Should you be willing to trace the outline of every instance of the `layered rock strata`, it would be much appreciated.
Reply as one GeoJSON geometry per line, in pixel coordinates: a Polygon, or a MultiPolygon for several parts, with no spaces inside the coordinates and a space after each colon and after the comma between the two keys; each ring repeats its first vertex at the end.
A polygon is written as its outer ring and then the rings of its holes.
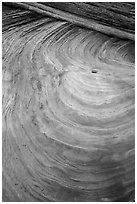
{"type": "Polygon", "coordinates": [[[135,85],[134,80],[135,76],[134,67],[134,42],[128,39],[121,39],[113,36],[109,36],[91,29],[86,29],[66,21],[58,20],[52,17],[44,16],[28,10],[17,9],[7,9],[6,6],[3,13],[3,101],[3,201],[78,201],[101,202],[114,201],[130,201],[134,199],[134,105],[135,85]]]}

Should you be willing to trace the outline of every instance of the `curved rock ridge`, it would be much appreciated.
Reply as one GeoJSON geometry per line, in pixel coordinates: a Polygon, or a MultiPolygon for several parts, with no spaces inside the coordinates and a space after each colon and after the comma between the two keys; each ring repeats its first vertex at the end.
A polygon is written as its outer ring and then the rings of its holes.
{"type": "Polygon", "coordinates": [[[131,3],[123,2],[70,2],[3,2],[4,5],[6,5],[24,9],[34,11],[38,14],[42,14],[44,16],[51,16],[57,19],[61,19],[86,28],[93,29],[102,33],[109,35],[115,36],[124,39],[122,38],[133,40],[135,40],[135,2],[129,2],[131,3]]]}
{"type": "MultiPolygon", "coordinates": [[[[127,40],[123,40],[105,35],[95,31],[78,27],[70,23],[53,19],[49,17],[40,18],[36,15],[36,20],[33,19],[33,14],[29,11],[18,11],[20,14],[19,26],[12,24],[7,25],[8,20],[3,21],[3,137],[3,201],[72,201],[87,201],[92,202],[105,201],[130,201],[134,199],[134,104],[135,86],[134,79],[135,75],[134,70],[134,42],[127,40]],[[28,23],[22,18],[27,14],[28,23]]],[[[13,12],[11,22],[16,19],[17,11],[13,12]]],[[[5,18],[11,17],[9,12],[5,18]]]]}

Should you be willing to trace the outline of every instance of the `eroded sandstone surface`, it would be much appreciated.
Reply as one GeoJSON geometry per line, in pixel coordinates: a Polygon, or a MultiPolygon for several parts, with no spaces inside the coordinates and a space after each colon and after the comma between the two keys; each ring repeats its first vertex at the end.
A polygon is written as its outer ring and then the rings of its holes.
{"type": "Polygon", "coordinates": [[[135,76],[134,69],[134,42],[128,39],[120,39],[116,37],[106,35],[96,31],[83,28],[66,21],[57,20],[51,17],[44,17],[29,10],[11,9],[3,12],[3,114],[3,201],[100,201],[128,201],[133,199],[134,185],[134,105],[135,85],[134,80],[135,76]]]}

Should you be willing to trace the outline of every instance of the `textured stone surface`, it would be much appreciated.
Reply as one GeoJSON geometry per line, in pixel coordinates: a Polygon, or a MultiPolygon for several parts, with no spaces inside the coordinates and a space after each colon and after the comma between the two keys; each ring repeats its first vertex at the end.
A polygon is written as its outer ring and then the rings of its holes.
{"type": "Polygon", "coordinates": [[[91,29],[110,35],[116,36],[122,38],[127,38],[131,40],[135,40],[135,3],[133,2],[129,3],[121,2],[98,2],[100,3],[94,2],[53,2],[8,2],[3,4],[9,5],[15,7],[24,8],[41,14],[44,16],[51,16],[55,18],[65,20],[77,25],[91,29]]]}
{"type": "Polygon", "coordinates": [[[57,20],[51,17],[46,17],[28,10],[14,9],[7,9],[3,9],[3,125],[3,201],[92,201],[129,201],[134,199],[134,97],[134,90],[135,86],[134,79],[135,75],[134,70],[134,42],[129,40],[108,36],[93,30],[89,30],[81,28],[66,21],[57,20]]]}

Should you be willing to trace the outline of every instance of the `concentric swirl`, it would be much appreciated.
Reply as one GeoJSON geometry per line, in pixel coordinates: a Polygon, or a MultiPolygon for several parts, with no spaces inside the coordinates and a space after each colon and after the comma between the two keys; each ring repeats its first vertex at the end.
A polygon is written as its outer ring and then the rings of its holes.
{"type": "MultiPolygon", "coordinates": [[[[3,34],[3,197],[5,201],[87,201],[128,201],[133,199],[134,185],[134,89],[134,42],[127,40],[123,40],[105,35],[95,31],[78,27],[70,23],[53,19],[49,17],[40,18],[38,15],[33,21],[33,15],[28,11],[22,11],[18,10],[20,14],[20,27],[13,23],[11,27],[5,23],[3,34]],[[25,15],[28,15],[28,22],[23,23],[25,15]]],[[[15,14],[12,10],[12,21],[17,18],[17,10],[15,14]]]]}

